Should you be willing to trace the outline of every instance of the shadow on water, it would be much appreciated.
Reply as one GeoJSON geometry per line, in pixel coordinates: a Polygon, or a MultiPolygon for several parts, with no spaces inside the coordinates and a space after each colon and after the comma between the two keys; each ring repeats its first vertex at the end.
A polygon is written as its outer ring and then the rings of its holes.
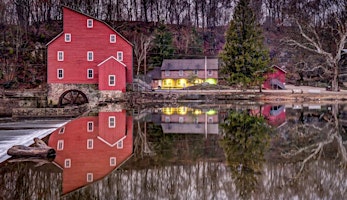
{"type": "Polygon", "coordinates": [[[71,121],[53,132],[48,139],[48,145],[56,149],[56,157],[53,162],[38,166],[32,162],[21,162],[17,163],[3,162],[0,169],[1,183],[0,195],[2,199],[216,199],[278,199],[282,198],[315,199],[341,199],[346,196],[347,178],[346,164],[347,159],[346,146],[347,108],[345,104],[337,105],[254,105],[183,106],[152,108],[144,108],[135,112],[118,109],[102,109],[71,121]]]}

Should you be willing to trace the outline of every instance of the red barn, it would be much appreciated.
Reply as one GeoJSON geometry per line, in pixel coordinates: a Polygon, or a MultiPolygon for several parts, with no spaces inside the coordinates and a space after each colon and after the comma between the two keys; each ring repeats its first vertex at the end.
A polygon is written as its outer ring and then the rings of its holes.
{"type": "Polygon", "coordinates": [[[126,115],[125,110],[117,112],[99,112],[99,116],[89,116],[76,119],[63,126],[52,133],[49,139],[48,144],[56,149],[56,159],[53,161],[63,169],[63,194],[73,191],[81,187],[101,179],[117,168],[129,159],[133,152],[132,121],[132,117],[126,115]]]}
{"type": "Polygon", "coordinates": [[[273,66],[273,70],[272,72],[267,74],[265,82],[263,84],[263,88],[266,89],[285,89],[285,88],[286,71],[285,70],[275,65],[273,66]]]}
{"type": "Polygon", "coordinates": [[[127,83],[132,83],[133,77],[133,48],[132,44],[116,31],[104,22],[67,7],[63,7],[63,31],[47,44],[47,80],[49,87],[49,100],[54,104],[60,103],[61,104],[72,104],[80,102],[62,102],[62,100],[67,100],[69,96],[76,95],[78,96],[71,100],[89,101],[91,98],[90,89],[96,89],[95,94],[108,97],[120,95],[125,92],[127,83]],[[60,95],[67,91],[73,91],[75,93],[65,94],[65,97],[60,95]]]}

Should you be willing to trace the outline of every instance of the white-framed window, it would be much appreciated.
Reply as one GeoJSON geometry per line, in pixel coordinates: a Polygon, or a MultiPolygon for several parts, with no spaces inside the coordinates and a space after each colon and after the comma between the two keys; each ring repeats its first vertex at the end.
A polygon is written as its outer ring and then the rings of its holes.
{"type": "Polygon", "coordinates": [[[170,75],[170,71],[169,70],[165,70],[165,76],[169,76],[170,75]]]}
{"type": "Polygon", "coordinates": [[[213,123],[213,117],[208,117],[208,123],[213,123]]]}
{"type": "Polygon", "coordinates": [[[109,86],[115,86],[116,84],[116,76],[114,75],[109,75],[109,86]]]}
{"type": "Polygon", "coordinates": [[[179,117],[179,123],[183,123],[184,121],[184,117],[179,117]]]}
{"type": "Polygon", "coordinates": [[[110,157],[110,166],[116,166],[116,157],[110,157]]]}
{"type": "Polygon", "coordinates": [[[179,76],[183,76],[183,70],[179,70],[179,76]]]}
{"type": "Polygon", "coordinates": [[[71,33],[65,33],[65,42],[71,42],[71,33]]]}
{"type": "Polygon", "coordinates": [[[64,77],[64,70],[62,69],[57,69],[57,78],[59,79],[63,79],[64,77]]]}
{"type": "Polygon", "coordinates": [[[87,173],[86,178],[87,178],[87,182],[93,182],[93,173],[87,173]]]}
{"type": "Polygon", "coordinates": [[[87,139],[87,149],[93,149],[93,139],[87,139]]]}
{"type": "Polygon", "coordinates": [[[208,75],[211,76],[213,75],[213,71],[212,70],[208,70],[208,75]]]}
{"type": "Polygon", "coordinates": [[[67,168],[71,168],[71,159],[67,158],[69,159],[65,159],[64,162],[64,167],[67,168]]]}
{"type": "Polygon", "coordinates": [[[87,78],[89,79],[93,79],[93,73],[94,75],[93,70],[94,69],[87,69],[87,78]]]}
{"type": "Polygon", "coordinates": [[[171,121],[169,116],[166,116],[165,118],[165,122],[168,123],[171,121]]]}
{"type": "Polygon", "coordinates": [[[87,132],[93,132],[94,125],[93,121],[88,121],[87,124],[87,132]]]}
{"type": "Polygon", "coordinates": [[[87,28],[93,28],[93,19],[87,19],[87,28]]]}
{"type": "Polygon", "coordinates": [[[93,51],[88,51],[87,54],[87,61],[93,61],[94,58],[93,51]]]}
{"type": "Polygon", "coordinates": [[[116,43],[116,34],[110,34],[110,43],[116,43]]]}
{"type": "Polygon", "coordinates": [[[65,126],[63,127],[61,127],[59,131],[59,134],[63,134],[65,131],[65,126]]]}
{"type": "Polygon", "coordinates": [[[109,124],[108,122],[109,128],[115,128],[116,124],[116,120],[115,116],[109,116],[108,120],[109,124]]]}
{"type": "Polygon", "coordinates": [[[198,70],[194,70],[193,73],[196,75],[198,75],[198,70]]]}
{"type": "Polygon", "coordinates": [[[64,52],[62,51],[58,51],[57,54],[57,60],[60,61],[64,61],[64,52]]]}
{"type": "Polygon", "coordinates": [[[64,148],[64,140],[58,140],[57,143],[57,150],[63,150],[64,148]]]}
{"type": "Polygon", "coordinates": [[[117,60],[119,61],[123,61],[123,52],[121,51],[117,51],[117,60]]]}
{"type": "Polygon", "coordinates": [[[118,142],[117,145],[117,149],[123,149],[123,140],[122,140],[118,142]]]}

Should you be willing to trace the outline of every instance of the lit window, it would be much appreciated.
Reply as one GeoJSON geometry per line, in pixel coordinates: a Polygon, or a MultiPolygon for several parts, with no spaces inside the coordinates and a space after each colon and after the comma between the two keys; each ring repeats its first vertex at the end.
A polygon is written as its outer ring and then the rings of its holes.
{"type": "Polygon", "coordinates": [[[179,76],[183,76],[183,70],[179,70],[179,76]]]}
{"type": "Polygon", "coordinates": [[[116,43],[116,35],[114,34],[110,34],[110,43],[116,43]]]}
{"type": "Polygon", "coordinates": [[[116,158],[114,157],[110,157],[110,166],[116,166],[116,158]]]}
{"type": "Polygon", "coordinates": [[[93,149],[93,139],[87,139],[87,149],[93,149]]]}
{"type": "Polygon", "coordinates": [[[115,75],[109,75],[109,86],[115,86],[116,79],[115,75]]]}
{"type": "Polygon", "coordinates": [[[93,182],[93,173],[87,173],[87,182],[93,182]]]}
{"type": "Polygon", "coordinates": [[[93,131],[94,125],[93,127],[93,122],[87,122],[87,132],[93,132],[93,131]]]}
{"type": "Polygon", "coordinates": [[[65,130],[65,127],[62,127],[61,129],[60,127],[59,134],[63,134],[65,130]]]}
{"type": "Polygon", "coordinates": [[[183,123],[184,122],[184,118],[183,117],[179,117],[179,123],[183,123]]]}
{"type": "Polygon", "coordinates": [[[63,150],[64,148],[64,140],[58,140],[57,145],[57,150],[63,150]]]}
{"type": "Polygon", "coordinates": [[[87,69],[87,78],[89,79],[93,79],[93,69],[87,69]]]}
{"type": "Polygon", "coordinates": [[[109,128],[115,128],[116,124],[116,120],[114,116],[110,116],[108,122],[109,120],[109,128]]]}
{"type": "Polygon", "coordinates": [[[57,60],[59,61],[63,61],[64,59],[64,52],[62,51],[58,51],[57,54],[57,60]]]}
{"type": "Polygon", "coordinates": [[[169,76],[170,75],[170,71],[169,70],[165,70],[165,76],[169,76]]]}
{"type": "Polygon", "coordinates": [[[118,142],[117,145],[117,149],[123,149],[123,140],[122,140],[118,142]]]}
{"type": "Polygon", "coordinates": [[[87,19],[87,28],[92,28],[93,26],[93,19],[87,19]]]}
{"type": "Polygon", "coordinates": [[[65,42],[71,42],[71,34],[70,33],[66,33],[65,36],[65,42]]]}
{"type": "Polygon", "coordinates": [[[117,60],[119,61],[123,61],[123,52],[122,51],[118,51],[117,54],[117,60]]]}
{"type": "Polygon", "coordinates": [[[57,78],[59,79],[63,79],[64,77],[64,73],[63,69],[57,69],[57,78]]]}
{"type": "Polygon", "coordinates": [[[71,168],[71,159],[65,159],[64,163],[64,167],[67,168],[71,168]]]}
{"type": "Polygon", "coordinates": [[[93,51],[88,51],[87,54],[87,60],[89,61],[93,61],[93,51]]]}

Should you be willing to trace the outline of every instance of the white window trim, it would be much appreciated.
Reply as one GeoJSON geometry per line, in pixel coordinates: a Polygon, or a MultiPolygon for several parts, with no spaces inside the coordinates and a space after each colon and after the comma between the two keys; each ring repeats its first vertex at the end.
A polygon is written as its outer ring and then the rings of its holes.
{"type": "Polygon", "coordinates": [[[65,38],[64,36],[65,42],[71,42],[71,33],[65,33],[65,38]]]}
{"type": "Polygon", "coordinates": [[[169,70],[165,70],[165,76],[169,76],[170,75],[170,71],[169,70]]]}
{"type": "Polygon", "coordinates": [[[184,121],[184,117],[179,117],[179,123],[183,123],[184,121]]]}
{"type": "Polygon", "coordinates": [[[64,167],[67,168],[71,168],[71,160],[72,159],[68,158],[64,160],[64,167]]]}
{"type": "Polygon", "coordinates": [[[93,61],[94,59],[94,55],[93,51],[87,51],[87,61],[93,61]],[[91,55],[91,60],[89,57],[90,53],[91,55]]]}
{"type": "Polygon", "coordinates": [[[94,125],[93,121],[88,121],[87,124],[87,132],[93,132],[94,128],[94,125]],[[89,128],[90,126],[89,126],[91,123],[91,129],[89,128]]]}
{"type": "Polygon", "coordinates": [[[213,117],[208,117],[208,123],[213,123],[213,117]]]}
{"type": "Polygon", "coordinates": [[[93,149],[93,141],[95,140],[91,139],[87,139],[87,149],[93,149]]]}
{"type": "Polygon", "coordinates": [[[183,76],[184,72],[183,74],[183,70],[179,70],[179,76],[183,76]]]}
{"type": "Polygon", "coordinates": [[[57,54],[57,60],[60,61],[64,61],[64,51],[58,51],[57,54]],[[60,55],[61,55],[61,56],[60,57],[60,55]]]}
{"type": "Polygon", "coordinates": [[[108,121],[108,127],[111,128],[115,128],[116,126],[116,120],[115,116],[109,116],[108,121]],[[113,124],[112,126],[112,122],[113,120],[113,124]]]}
{"type": "Polygon", "coordinates": [[[87,182],[93,182],[93,173],[87,173],[86,176],[87,182]]]}
{"type": "Polygon", "coordinates": [[[117,157],[110,157],[110,166],[116,166],[117,165],[116,158],[117,157]]]}
{"type": "Polygon", "coordinates": [[[57,150],[63,150],[64,148],[64,140],[58,140],[57,143],[57,150]]]}
{"type": "Polygon", "coordinates": [[[63,79],[64,77],[64,70],[60,68],[58,69],[57,70],[57,78],[59,79],[63,79]],[[61,76],[62,74],[61,78],[59,75],[60,73],[59,73],[61,70],[61,76]]]}
{"type": "Polygon", "coordinates": [[[165,122],[168,123],[171,121],[170,117],[168,116],[165,117],[165,122]]]}
{"type": "Polygon", "coordinates": [[[117,145],[117,149],[123,149],[123,140],[122,140],[118,142],[117,145]]]}
{"type": "Polygon", "coordinates": [[[58,134],[63,134],[65,131],[65,126],[61,127],[58,134]]]}
{"type": "Polygon", "coordinates": [[[116,43],[117,38],[116,40],[116,34],[110,34],[110,43],[116,43]]]}
{"type": "Polygon", "coordinates": [[[94,77],[94,70],[92,69],[87,69],[87,79],[93,79],[94,77]],[[89,73],[91,70],[91,78],[89,75],[90,73],[89,73]]]}
{"type": "Polygon", "coordinates": [[[108,84],[110,86],[115,86],[116,84],[116,76],[114,75],[109,75],[108,84]],[[111,84],[111,77],[113,77],[114,81],[113,80],[113,84],[111,84]]]}
{"type": "Polygon", "coordinates": [[[93,19],[87,19],[87,28],[93,28],[93,19]],[[90,22],[91,22],[91,23],[90,24],[90,22]]]}
{"type": "Polygon", "coordinates": [[[119,61],[123,61],[123,51],[117,51],[117,60],[119,61]]]}

